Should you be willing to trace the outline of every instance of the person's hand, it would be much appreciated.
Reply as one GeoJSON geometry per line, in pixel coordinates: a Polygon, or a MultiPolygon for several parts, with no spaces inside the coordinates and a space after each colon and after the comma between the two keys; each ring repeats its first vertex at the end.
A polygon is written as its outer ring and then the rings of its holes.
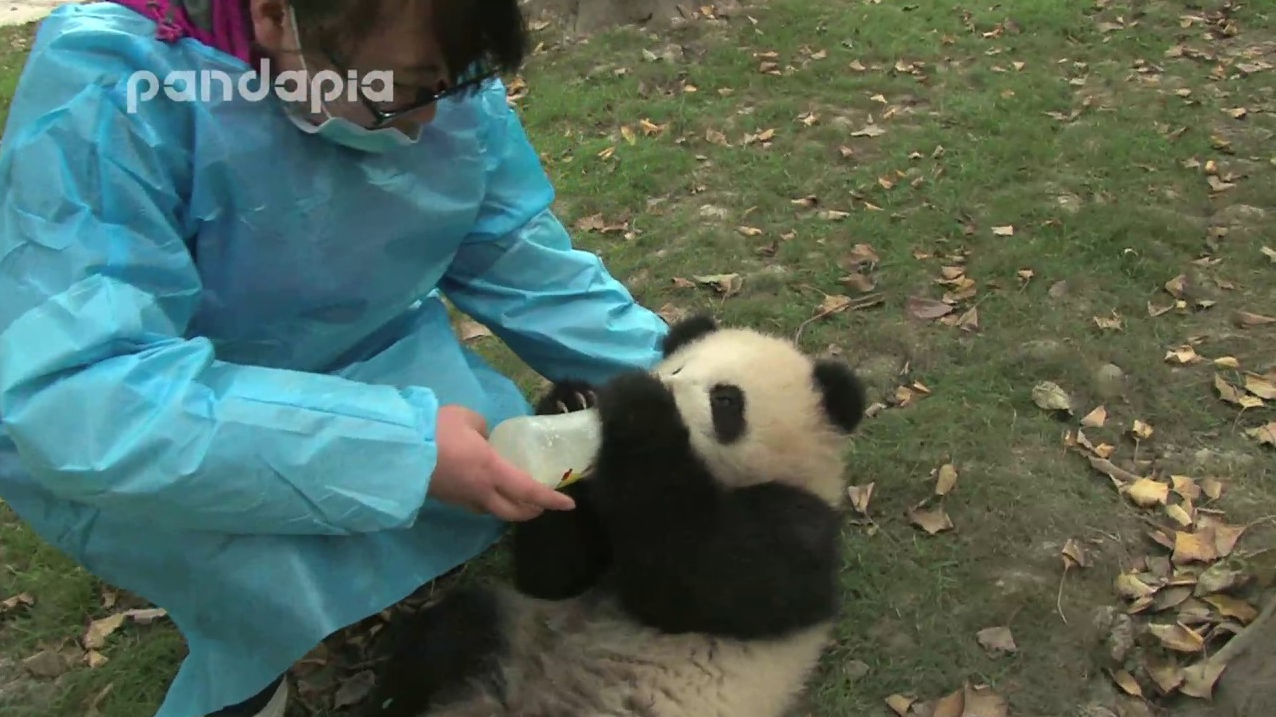
{"type": "Polygon", "coordinates": [[[489,513],[507,521],[526,521],[538,516],[544,510],[572,510],[576,505],[570,497],[538,482],[503,459],[488,443],[486,421],[480,414],[460,406],[451,405],[440,408],[436,424],[437,463],[428,490],[429,497],[479,513],[489,513]]]}

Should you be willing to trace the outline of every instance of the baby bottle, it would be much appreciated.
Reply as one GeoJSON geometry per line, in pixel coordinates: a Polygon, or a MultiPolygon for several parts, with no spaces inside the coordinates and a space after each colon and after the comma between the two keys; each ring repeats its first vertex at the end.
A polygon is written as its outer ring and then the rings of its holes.
{"type": "Polygon", "coordinates": [[[578,479],[590,470],[600,443],[600,429],[597,409],[592,408],[573,412],[548,415],[518,416],[499,423],[489,434],[489,443],[496,452],[515,466],[529,473],[537,481],[554,488],[562,488],[578,479]]]}

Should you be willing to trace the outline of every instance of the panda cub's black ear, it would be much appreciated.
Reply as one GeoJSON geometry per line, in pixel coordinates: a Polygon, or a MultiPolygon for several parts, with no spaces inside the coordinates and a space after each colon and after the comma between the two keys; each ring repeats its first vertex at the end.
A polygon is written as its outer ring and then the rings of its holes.
{"type": "Polygon", "coordinates": [[[718,330],[717,322],[710,316],[705,314],[697,314],[686,318],[672,325],[662,344],[663,355],[667,357],[679,349],[705,336],[718,330]]]}
{"type": "Polygon", "coordinates": [[[866,411],[866,392],[862,383],[849,366],[844,362],[832,359],[820,359],[815,362],[814,371],[814,379],[821,394],[823,407],[831,422],[845,433],[849,434],[858,427],[866,411]]]}

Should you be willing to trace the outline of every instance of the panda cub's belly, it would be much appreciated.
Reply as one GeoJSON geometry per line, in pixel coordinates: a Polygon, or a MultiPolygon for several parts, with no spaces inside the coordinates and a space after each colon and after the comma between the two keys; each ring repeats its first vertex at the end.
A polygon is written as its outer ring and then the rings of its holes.
{"type": "Polygon", "coordinates": [[[512,717],[780,717],[801,690],[819,658],[830,628],[824,624],[775,641],[742,641],[713,638],[695,634],[667,635],[635,625],[603,597],[549,603],[537,601],[509,592],[504,595],[510,651],[502,659],[505,706],[493,694],[471,695],[470,699],[434,713],[441,717],[477,717],[503,714],[512,717]]]}

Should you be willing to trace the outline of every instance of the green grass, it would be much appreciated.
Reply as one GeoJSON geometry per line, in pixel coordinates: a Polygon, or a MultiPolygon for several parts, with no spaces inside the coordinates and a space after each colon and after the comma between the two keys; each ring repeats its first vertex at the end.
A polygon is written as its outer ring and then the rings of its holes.
{"type": "MultiPolygon", "coordinates": [[[[870,511],[878,529],[852,522],[846,529],[846,601],[837,639],[804,707],[810,715],[888,715],[883,699],[894,692],[932,700],[970,683],[991,683],[1018,715],[1073,715],[1089,703],[1112,706],[1118,698],[1106,674],[1095,610],[1118,603],[1111,582],[1135,557],[1158,553],[1142,535],[1152,514],[1132,507],[1060,439],[1083,413],[1105,404],[1109,423],[1086,434],[1119,447],[1114,462],[1139,471],[1221,478],[1228,488],[1218,506],[1236,523],[1274,513],[1273,454],[1243,432],[1274,418],[1270,406],[1240,413],[1217,397],[1209,364],[1180,367],[1162,360],[1166,351],[1193,339],[1203,357],[1235,356],[1245,370],[1263,372],[1275,358],[1276,328],[1238,328],[1229,319],[1236,309],[1276,315],[1276,268],[1259,250],[1276,244],[1276,70],[1242,71],[1258,59],[1274,65],[1269,33],[1276,11],[1256,2],[1229,12],[1238,34],[1209,40],[1210,26],[1180,20],[1223,10],[1215,0],[1196,11],[1171,3],[1021,1],[1014,3],[772,1],[719,22],[699,21],[657,36],[628,28],[569,45],[544,32],[548,50],[532,59],[520,111],[559,191],[559,214],[568,225],[597,213],[634,234],[577,232],[578,244],[599,253],[646,305],[667,310],[710,310],[725,320],[793,334],[812,352],[837,351],[859,366],[885,404],[898,386],[921,381],[933,394],[872,418],[854,442],[850,484],[877,483],[870,511]],[[940,298],[939,271],[960,259],[978,290],[955,314],[977,305],[980,326],[971,332],[907,316],[908,297],[940,298]],[[839,262],[863,242],[881,257],[872,272],[883,303],[808,323],[826,294],[849,294],[839,262]],[[931,537],[911,526],[905,512],[931,492],[933,470],[947,461],[958,467],[959,487],[943,503],[957,529],[931,537]],[[1048,379],[1070,392],[1078,414],[1065,422],[1032,404],[1032,387],[1048,379]],[[1151,318],[1147,304],[1170,304],[1164,284],[1185,273],[1193,297],[1217,303],[1151,318]],[[1008,624],[1020,649],[1010,657],[990,658],[974,639],[979,629],[1008,624]],[[729,296],[673,279],[732,272],[743,277],[741,292],[729,296]],[[1087,545],[1093,565],[1061,579],[1060,548],[1070,538],[1087,545]],[[1201,165],[1212,159],[1236,187],[1212,196],[1201,165]],[[1135,445],[1125,433],[1137,418],[1155,427],[1153,438],[1135,445]],[[1166,56],[1178,44],[1217,54],[1215,60],[1166,56]],[[1096,376],[1106,363],[1120,367],[1125,379],[1116,388],[1096,376]],[[1122,330],[1101,330],[1093,321],[1117,312],[1122,330]],[[854,136],[871,122],[887,130],[877,137],[854,136]],[[741,140],[774,129],[769,146],[741,140]],[[837,222],[820,215],[827,208],[849,213],[837,222]],[[791,202],[807,195],[819,199],[814,209],[791,202]],[[767,61],[778,64],[779,77],[758,70],[767,61]],[[665,127],[648,137],[640,120],[665,127]],[[708,139],[723,132],[730,147],[708,139]]],[[[26,590],[39,598],[36,607],[0,621],[0,653],[12,661],[78,636],[89,619],[104,615],[98,584],[42,545],[11,518],[0,522],[0,598],[26,590]]],[[[0,706],[6,675],[43,701],[30,715],[76,716],[110,684],[98,708],[104,717],[150,714],[181,657],[181,640],[165,626],[126,629],[108,648],[105,667],[72,669],[56,686],[29,682],[0,658],[0,706]]],[[[489,339],[477,344],[530,389],[537,379],[489,339]]],[[[18,54],[0,56],[0,107],[12,90],[18,54]]],[[[1245,551],[1271,547],[1271,532],[1260,522],[1241,540],[1245,551]]],[[[330,714],[327,682],[311,677],[318,714],[330,714]]]]}

